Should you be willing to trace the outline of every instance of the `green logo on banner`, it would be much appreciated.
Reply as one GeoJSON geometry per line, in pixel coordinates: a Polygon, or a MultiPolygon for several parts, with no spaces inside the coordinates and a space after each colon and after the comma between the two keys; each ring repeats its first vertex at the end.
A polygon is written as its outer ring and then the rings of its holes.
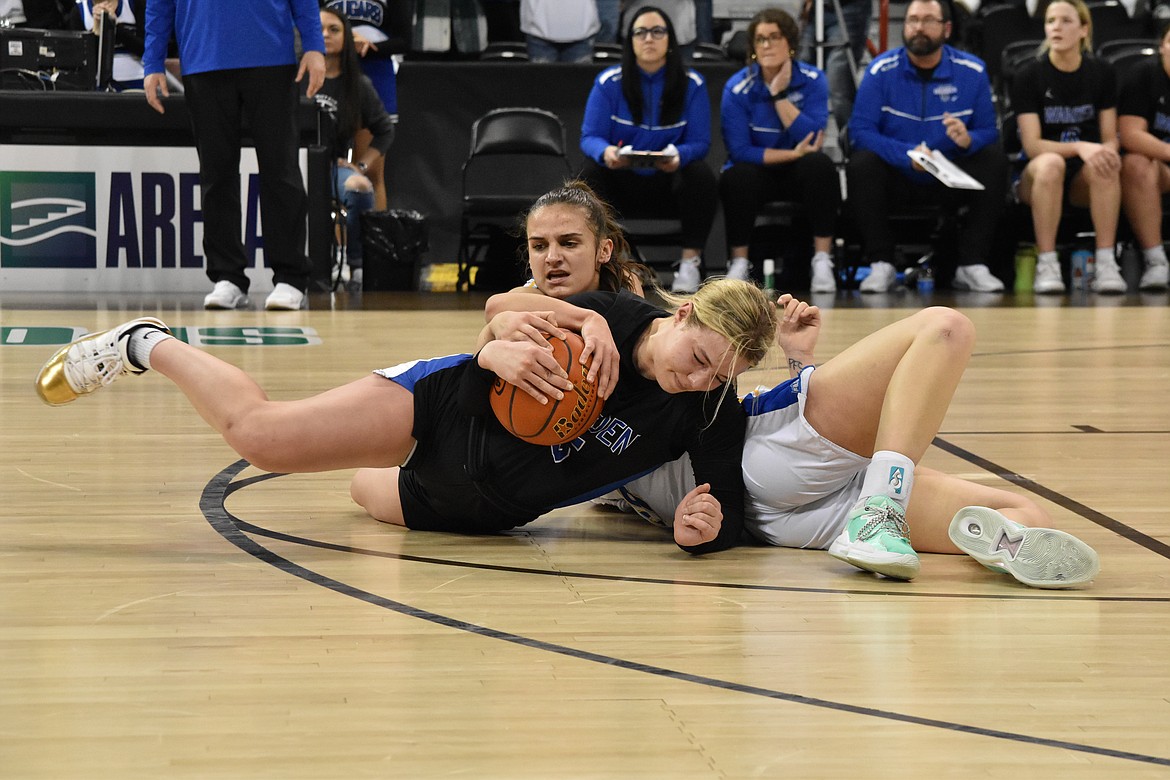
{"type": "MultiPolygon", "coordinates": [[[[294,326],[239,326],[235,327],[185,327],[171,328],[176,337],[195,346],[299,346],[320,345],[322,341],[313,328],[294,326]]],[[[36,327],[0,326],[0,346],[56,346],[70,343],[88,332],[85,328],[72,327],[36,327]]]]}

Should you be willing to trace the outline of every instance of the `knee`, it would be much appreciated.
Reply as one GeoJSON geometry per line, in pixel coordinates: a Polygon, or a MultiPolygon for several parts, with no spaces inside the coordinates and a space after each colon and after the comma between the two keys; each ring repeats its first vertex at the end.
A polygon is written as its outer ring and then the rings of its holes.
{"type": "Polygon", "coordinates": [[[1122,163],[1121,174],[1123,182],[1129,185],[1145,186],[1155,181],[1153,174],[1156,169],[1151,159],[1143,155],[1130,152],[1122,157],[1122,163]]]}
{"type": "Polygon", "coordinates": [[[360,174],[356,174],[351,176],[345,181],[344,188],[347,192],[354,192],[367,193],[373,191],[373,185],[369,178],[360,174]]]}
{"type": "Polygon", "coordinates": [[[362,468],[357,471],[351,480],[350,493],[352,500],[373,518],[382,522],[404,526],[401,504],[398,498],[396,478],[397,468],[362,468]]]}
{"type": "Polygon", "coordinates": [[[956,351],[969,355],[973,350],[975,339],[975,326],[967,316],[957,310],[947,307],[937,306],[924,309],[917,314],[922,320],[918,332],[928,334],[933,338],[948,345],[956,351]]]}
{"type": "Polygon", "coordinates": [[[1029,165],[1030,169],[1034,187],[1057,187],[1062,186],[1066,168],[1065,159],[1056,154],[1046,153],[1035,158],[1029,165]]]}
{"type": "Polygon", "coordinates": [[[295,464],[287,458],[272,431],[260,421],[258,414],[248,414],[228,421],[223,425],[222,436],[228,445],[255,468],[272,473],[293,473],[298,470],[295,464]]]}

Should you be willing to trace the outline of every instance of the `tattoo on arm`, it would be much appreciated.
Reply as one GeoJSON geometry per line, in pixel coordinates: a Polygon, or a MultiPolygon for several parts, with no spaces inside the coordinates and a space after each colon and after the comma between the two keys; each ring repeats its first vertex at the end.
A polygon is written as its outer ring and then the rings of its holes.
{"type": "Polygon", "coordinates": [[[787,360],[789,369],[792,376],[798,375],[805,365],[802,361],[789,357],[787,360]]]}

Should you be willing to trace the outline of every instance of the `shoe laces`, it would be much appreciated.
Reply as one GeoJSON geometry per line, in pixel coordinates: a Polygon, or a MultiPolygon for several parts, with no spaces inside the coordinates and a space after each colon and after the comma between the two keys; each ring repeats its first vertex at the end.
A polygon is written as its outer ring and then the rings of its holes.
{"type": "Polygon", "coordinates": [[[899,506],[883,505],[867,506],[863,515],[866,519],[857,536],[858,540],[867,541],[884,532],[896,537],[909,539],[909,528],[904,515],[899,506]]]}
{"type": "Polygon", "coordinates": [[[76,392],[83,394],[109,385],[124,372],[123,362],[115,343],[107,338],[92,342],[77,345],[73,348],[79,352],[68,356],[63,365],[65,375],[69,383],[76,392]]]}

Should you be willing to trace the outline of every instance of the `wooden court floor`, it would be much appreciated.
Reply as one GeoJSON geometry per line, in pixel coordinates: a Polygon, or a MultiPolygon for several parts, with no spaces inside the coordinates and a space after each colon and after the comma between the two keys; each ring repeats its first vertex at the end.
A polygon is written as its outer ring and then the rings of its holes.
{"type": "MultiPolygon", "coordinates": [[[[33,395],[32,378],[64,328],[101,329],[142,312],[159,315],[252,372],[275,398],[295,398],[407,359],[467,349],[479,324],[478,304],[317,307],[301,313],[205,312],[177,302],[0,303],[0,778],[254,778],[463,777],[486,778],[1170,778],[1170,309],[1165,295],[1141,305],[964,307],[979,329],[977,352],[926,464],[967,478],[1030,493],[1101,554],[1102,572],[1090,589],[1068,592],[1030,590],[963,557],[925,555],[920,578],[904,584],[868,576],[817,551],[746,547],[696,560],[680,552],[662,530],[592,507],[564,509],[509,535],[481,538],[405,532],[370,521],[347,498],[348,473],[277,477],[242,464],[159,376],[136,378],[66,408],[44,408],[33,395]]],[[[820,360],[908,311],[902,308],[841,306],[827,311],[820,360]]],[[[744,379],[745,388],[782,378],[776,361],[744,379]]]]}

